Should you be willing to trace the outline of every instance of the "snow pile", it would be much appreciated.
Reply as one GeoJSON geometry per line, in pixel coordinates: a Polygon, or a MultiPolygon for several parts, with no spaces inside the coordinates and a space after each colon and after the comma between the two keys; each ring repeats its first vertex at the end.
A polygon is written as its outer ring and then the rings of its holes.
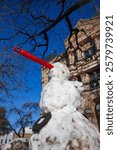
{"type": "Polygon", "coordinates": [[[97,130],[81,113],[76,110],[81,110],[82,101],[80,95],[81,91],[82,92],[83,88],[81,83],[77,81],[70,81],[68,80],[70,75],[69,71],[65,65],[59,63],[55,63],[53,69],[51,69],[49,75],[50,79],[49,83],[45,86],[42,92],[41,101],[41,108],[46,112],[51,112],[52,116],[53,117],[49,120],[48,124],[41,129],[40,133],[37,134],[33,134],[30,141],[30,150],[72,150],[70,149],[77,150],[99,150],[99,134],[97,130]]]}
{"type": "Polygon", "coordinates": [[[9,143],[4,145],[5,146],[1,149],[4,150],[28,150],[29,149],[28,145],[29,147],[29,139],[23,138],[19,138],[17,139],[16,139],[9,143]]]}
{"type": "Polygon", "coordinates": [[[11,150],[12,145],[9,143],[7,144],[5,144],[2,149],[3,150],[11,150]]]}
{"type": "MultiPolygon", "coordinates": [[[[4,145],[2,149],[3,150],[28,150],[29,140],[30,139],[25,138],[21,138],[13,139],[14,135],[13,137],[14,133],[12,133],[14,132],[10,133],[7,135],[5,135],[3,140],[4,144],[3,142],[4,145]],[[4,142],[6,139],[7,143],[4,142]]],[[[32,134],[32,129],[29,127],[25,127],[25,133],[28,134],[26,133],[31,134],[32,134]]]]}

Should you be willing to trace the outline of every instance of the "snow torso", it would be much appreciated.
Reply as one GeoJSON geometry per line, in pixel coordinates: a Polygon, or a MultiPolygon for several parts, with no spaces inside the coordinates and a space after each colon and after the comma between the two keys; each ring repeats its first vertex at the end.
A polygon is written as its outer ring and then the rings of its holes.
{"type": "Polygon", "coordinates": [[[49,111],[51,112],[57,109],[60,109],[68,105],[72,105],[76,108],[78,109],[81,108],[82,102],[80,94],[82,92],[83,88],[82,83],[77,81],[69,81],[70,74],[68,68],[64,65],[59,63],[55,63],[53,69],[51,69],[49,74],[50,80],[44,88],[41,97],[41,106],[45,111],[49,111]]]}

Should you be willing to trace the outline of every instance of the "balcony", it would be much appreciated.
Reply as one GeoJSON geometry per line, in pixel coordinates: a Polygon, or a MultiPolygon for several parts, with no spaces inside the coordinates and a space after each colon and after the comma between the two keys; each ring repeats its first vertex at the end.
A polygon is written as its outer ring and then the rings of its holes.
{"type": "Polygon", "coordinates": [[[100,64],[99,64],[97,60],[92,56],[91,58],[87,58],[87,62],[86,60],[82,67],[82,71],[86,72],[87,73],[92,72],[94,70],[98,69],[100,64]]]}

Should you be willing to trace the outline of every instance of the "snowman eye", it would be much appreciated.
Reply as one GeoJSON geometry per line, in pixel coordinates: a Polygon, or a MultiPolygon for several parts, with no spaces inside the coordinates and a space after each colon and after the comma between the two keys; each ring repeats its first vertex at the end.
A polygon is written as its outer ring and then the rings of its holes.
{"type": "Polygon", "coordinates": [[[63,70],[62,73],[65,73],[63,70]]]}

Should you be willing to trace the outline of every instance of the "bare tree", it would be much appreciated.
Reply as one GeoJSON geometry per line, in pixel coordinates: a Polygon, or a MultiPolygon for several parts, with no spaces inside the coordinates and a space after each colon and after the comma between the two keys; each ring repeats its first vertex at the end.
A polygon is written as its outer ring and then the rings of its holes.
{"type": "Polygon", "coordinates": [[[31,124],[34,123],[34,115],[38,113],[39,113],[39,108],[38,103],[31,102],[27,103],[29,102],[25,103],[24,103],[21,108],[13,107],[15,108],[10,109],[10,111],[11,115],[15,114],[15,118],[17,119],[15,119],[13,124],[9,122],[9,126],[12,131],[14,131],[15,134],[19,137],[24,137],[25,135],[25,129],[28,125],[28,127],[33,125],[31,124]]]}
{"type": "Polygon", "coordinates": [[[0,97],[0,101],[4,100],[4,96],[7,95],[9,95],[9,90],[11,90],[15,87],[12,85],[15,85],[15,81],[16,82],[14,78],[14,69],[15,65],[13,64],[12,63],[11,58],[12,60],[12,55],[10,58],[9,55],[7,53],[6,49],[2,49],[1,52],[2,50],[1,54],[0,67],[0,94],[1,92],[0,97]]]}
{"type": "Polygon", "coordinates": [[[8,125],[8,120],[6,116],[6,111],[4,107],[0,107],[0,135],[3,135],[9,133],[10,129],[8,125]]]}
{"type": "Polygon", "coordinates": [[[25,66],[23,63],[23,61],[21,62],[20,58],[14,59],[15,58],[15,54],[14,54],[10,52],[9,53],[9,48],[6,43],[6,46],[5,47],[1,47],[0,60],[0,94],[1,92],[0,97],[0,102],[2,102],[1,104],[2,106],[2,103],[7,101],[7,97],[8,97],[12,96],[12,92],[17,89],[22,87],[23,86],[25,90],[27,88],[26,85],[25,81],[21,82],[23,74],[22,76],[20,76],[20,72],[24,73],[23,72],[23,70],[25,66]]]}
{"type": "MultiPolygon", "coordinates": [[[[23,0],[25,1],[20,0],[16,1],[4,0],[0,2],[1,8],[2,9],[4,13],[0,13],[0,18],[3,19],[3,22],[7,21],[9,25],[7,26],[5,31],[8,31],[8,27],[9,28],[11,32],[9,32],[7,37],[3,35],[3,36],[0,37],[0,40],[4,41],[5,40],[13,40],[14,38],[18,39],[19,42],[17,42],[18,45],[22,45],[29,44],[30,46],[30,51],[33,52],[38,49],[38,53],[44,58],[45,55],[50,45],[50,37],[53,29],[56,28],[57,31],[57,25],[63,21],[67,23],[64,24],[68,25],[65,27],[68,28],[70,35],[71,35],[75,33],[76,38],[79,31],[79,29],[74,29],[73,26],[73,21],[71,17],[71,16],[74,12],[88,3],[94,3],[95,0],[73,0],[75,1],[68,0],[70,1],[64,0],[50,0],[52,1],[44,0],[23,0]],[[9,16],[9,21],[8,19],[9,16]]],[[[71,47],[70,36],[69,37],[69,41],[71,47]]]]}

